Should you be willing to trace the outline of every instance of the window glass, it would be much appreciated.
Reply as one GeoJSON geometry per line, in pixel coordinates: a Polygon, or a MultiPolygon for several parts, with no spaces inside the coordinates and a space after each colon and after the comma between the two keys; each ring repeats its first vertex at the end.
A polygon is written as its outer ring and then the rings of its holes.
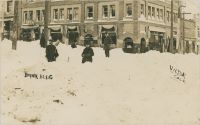
{"type": "Polygon", "coordinates": [[[67,18],[68,20],[72,20],[72,16],[73,18],[72,13],[72,8],[67,8],[67,18]]]}
{"type": "Polygon", "coordinates": [[[103,17],[106,18],[108,17],[108,6],[106,5],[104,6],[103,7],[103,17]]]}
{"type": "Polygon", "coordinates": [[[126,15],[129,17],[133,16],[132,15],[132,4],[130,3],[128,4],[126,4],[126,15]]]}
{"type": "Polygon", "coordinates": [[[93,6],[88,6],[87,9],[87,18],[91,19],[92,17],[93,19],[93,13],[94,9],[93,11],[93,6]]]}
{"type": "Polygon", "coordinates": [[[110,17],[115,17],[115,5],[110,5],[110,17]]]}
{"type": "Polygon", "coordinates": [[[78,12],[79,8],[77,7],[75,7],[74,10],[74,20],[78,20],[78,12]]]}
{"type": "Polygon", "coordinates": [[[59,13],[60,19],[64,19],[64,8],[61,8],[59,13]]]}

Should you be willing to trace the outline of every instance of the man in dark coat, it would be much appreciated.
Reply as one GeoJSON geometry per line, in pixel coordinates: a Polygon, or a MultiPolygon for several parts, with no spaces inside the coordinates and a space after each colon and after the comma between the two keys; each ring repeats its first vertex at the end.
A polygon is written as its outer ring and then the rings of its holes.
{"type": "Polygon", "coordinates": [[[46,57],[48,61],[49,62],[56,61],[56,59],[59,55],[55,46],[54,46],[52,41],[48,42],[50,43],[46,48],[46,57]]]}
{"type": "Polygon", "coordinates": [[[42,32],[40,40],[40,46],[44,48],[46,47],[46,44],[44,32],[42,32]]]}
{"type": "Polygon", "coordinates": [[[93,60],[92,61],[92,56],[94,56],[94,54],[93,49],[89,46],[91,45],[86,45],[86,48],[83,50],[82,55],[82,63],[85,63],[87,61],[92,62],[93,60]]]}
{"type": "Polygon", "coordinates": [[[110,56],[109,50],[110,52],[110,44],[112,43],[112,39],[111,38],[108,34],[109,33],[106,33],[104,41],[104,44],[105,56],[108,57],[110,56]]]}

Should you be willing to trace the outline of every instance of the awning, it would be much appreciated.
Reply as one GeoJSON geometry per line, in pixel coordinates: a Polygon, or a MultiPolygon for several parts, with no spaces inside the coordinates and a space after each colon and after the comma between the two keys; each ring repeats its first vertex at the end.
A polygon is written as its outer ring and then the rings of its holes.
{"type": "Polygon", "coordinates": [[[75,31],[73,32],[77,31],[78,33],[78,26],[66,26],[66,30],[67,32],[71,31],[75,31]]]}
{"type": "Polygon", "coordinates": [[[101,30],[101,32],[107,32],[112,31],[116,31],[116,29],[114,25],[102,25],[101,30]]]}
{"type": "Polygon", "coordinates": [[[149,30],[151,31],[162,32],[166,32],[164,28],[157,27],[151,26],[149,26],[149,30]]]}
{"type": "Polygon", "coordinates": [[[55,25],[57,26],[48,26],[49,29],[54,30],[56,31],[61,30],[61,26],[59,25],[55,25]]]}
{"type": "Polygon", "coordinates": [[[26,25],[21,26],[22,29],[32,29],[39,28],[39,26],[26,25]]]}

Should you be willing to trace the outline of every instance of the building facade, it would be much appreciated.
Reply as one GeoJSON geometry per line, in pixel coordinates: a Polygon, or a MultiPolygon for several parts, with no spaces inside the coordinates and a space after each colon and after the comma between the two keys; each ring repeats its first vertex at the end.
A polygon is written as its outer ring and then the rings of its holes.
{"type": "MultiPolygon", "coordinates": [[[[171,2],[168,0],[158,0],[156,1],[144,0],[82,0],[51,0],[49,10],[49,35],[54,39],[59,39],[65,42],[70,43],[70,39],[78,40],[79,44],[83,44],[85,36],[91,36],[94,40],[94,44],[101,45],[105,36],[105,33],[108,33],[112,39],[113,46],[118,47],[122,47],[124,40],[128,37],[132,39],[134,43],[138,44],[142,41],[146,41],[146,45],[150,45],[152,49],[157,49],[161,48],[162,42],[167,42],[170,36],[171,16],[171,2]]],[[[22,15],[22,28],[27,29],[32,27],[36,28],[39,27],[39,31],[42,32],[44,23],[44,4],[45,4],[43,0],[28,0],[23,2],[22,15]]],[[[178,37],[179,31],[178,10],[179,2],[174,2],[174,15],[173,13],[174,21],[174,47],[177,48],[178,37]]]]}
{"type": "Polygon", "coordinates": [[[2,2],[2,6],[1,10],[2,8],[1,12],[3,13],[1,13],[2,29],[1,34],[2,32],[2,37],[6,37],[6,38],[10,39],[12,32],[13,21],[14,13],[14,0],[7,0],[3,1],[0,2],[2,2]]]}

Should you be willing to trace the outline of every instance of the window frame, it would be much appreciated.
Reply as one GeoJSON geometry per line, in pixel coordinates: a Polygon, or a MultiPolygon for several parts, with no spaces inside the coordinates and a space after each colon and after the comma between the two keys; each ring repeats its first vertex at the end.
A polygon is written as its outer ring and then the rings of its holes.
{"type": "Polygon", "coordinates": [[[125,5],[126,8],[125,8],[125,15],[126,15],[126,17],[133,17],[133,3],[127,3],[125,5]],[[129,15],[129,12],[131,12],[131,15],[129,15]],[[130,9],[129,9],[130,6],[130,9]],[[131,10],[129,11],[129,10],[131,10]]]}
{"type": "Polygon", "coordinates": [[[86,5],[85,10],[85,16],[87,20],[91,20],[94,19],[94,5],[89,4],[91,5],[86,5]],[[91,7],[92,9],[92,13],[91,11],[90,13],[88,8],[91,7]],[[90,16],[89,18],[89,14],[92,14],[91,18],[90,16]]]}

